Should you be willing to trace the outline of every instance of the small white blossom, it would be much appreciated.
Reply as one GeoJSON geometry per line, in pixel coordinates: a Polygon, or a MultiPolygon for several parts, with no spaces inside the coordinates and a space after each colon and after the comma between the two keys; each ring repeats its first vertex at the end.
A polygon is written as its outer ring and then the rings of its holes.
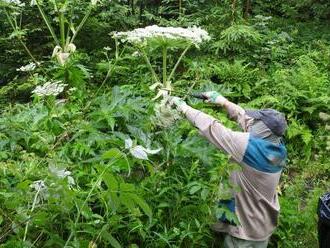
{"type": "Polygon", "coordinates": [[[35,2],[38,0],[31,0],[30,5],[30,6],[34,6],[38,3],[35,2]]]}
{"type": "Polygon", "coordinates": [[[65,169],[61,169],[54,166],[50,166],[52,167],[49,167],[49,170],[57,177],[61,179],[67,178],[68,183],[69,187],[71,187],[75,185],[75,183],[74,179],[71,175],[72,173],[64,168],[65,169]]]}
{"type": "Polygon", "coordinates": [[[23,72],[32,71],[36,68],[36,64],[32,62],[24,66],[19,67],[21,68],[16,69],[16,71],[21,71],[23,72]]]}
{"type": "Polygon", "coordinates": [[[56,96],[62,92],[63,92],[64,88],[65,88],[66,84],[59,83],[62,81],[58,81],[54,82],[48,82],[41,86],[38,86],[31,92],[41,97],[53,95],[54,96],[56,96]]]}
{"type": "Polygon", "coordinates": [[[48,197],[48,188],[43,180],[36,180],[38,181],[34,181],[30,186],[33,190],[37,192],[37,202],[35,203],[38,203],[47,199],[48,197]]]}
{"type": "Polygon", "coordinates": [[[42,180],[39,180],[35,181],[29,186],[36,191],[40,191],[48,188],[46,187],[48,186],[46,186],[44,181],[42,180]]]}
{"type": "Polygon", "coordinates": [[[187,28],[175,27],[160,27],[156,25],[151,25],[153,26],[148,26],[144,28],[138,28],[131,31],[125,32],[115,32],[112,37],[120,39],[123,41],[127,41],[134,44],[143,44],[149,40],[156,38],[160,38],[172,40],[184,40],[193,43],[197,48],[203,41],[207,41],[211,39],[206,31],[196,26],[187,28]]]}
{"type": "Polygon", "coordinates": [[[108,51],[113,50],[109,47],[107,46],[103,48],[104,50],[108,51]]]}
{"type": "Polygon", "coordinates": [[[148,160],[148,154],[154,154],[158,153],[161,149],[154,149],[154,150],[146,148],[140,145],[133,146],[133,141],[129,138],[127,139],[125,139],[125,149],[129,149],[130,152],[133,157],[144,160],[148,160]]]}

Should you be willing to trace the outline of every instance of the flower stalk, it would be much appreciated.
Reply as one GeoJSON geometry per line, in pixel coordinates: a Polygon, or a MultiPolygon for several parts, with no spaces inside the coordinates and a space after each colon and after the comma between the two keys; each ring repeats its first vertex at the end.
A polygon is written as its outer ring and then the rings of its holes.
{"type": "Polygon", "coordinates": [[[165,46],[164,45],[162,49],[163,61],[162,67],[163,79],[163,85],[165,88],[169,88],[169,86],[170,86],[168,81],[167,80],[167,47],[165,46]]]}
{"type": "Polygon", "coordinates": [[[87,11],[85,15],[80,23],[77,28],[75,32],[74,32],[72,37],[70,43],[73,43],[77,35],[84,25],[90,15],[92,10],[93,5],[92,2],[89,6],[87,11]]]}
{"type": "Polygon", "coordinates": [[[61,43],[62,49],[64,49],[66,44],[65,29],[65,23],[64,14],[63,10],[61,10],[59,15],[60,31],[61,39],[61,43]]]}
{"type": "Polygon", "coordinates": [[[181,54],[172,70],[168,78],[169,83],[170,81],[174,75],[175,72],[178,66],[185,55],[190,48],[191,46],[191,44],[186,47],[186,48],[181,54]]]}
{"type": "Polygon", "coordinates": [[[39,2],[39,0],[36,0],[36,4],[43,19],[51,34],[57,46],[58,45],[60,44],[58,39],[57,38],[53,28],[50,23],[50,22],[48,18],[44,12],[39,2]]]}
{"type": "Polygon", "coordinates": [[[149,69],[152,74],[153,78],[156,83],[160,83],[160,81],[155,71],[152,66],[150,61],[147,55],[143,49],[140,49],[140,51],[149,69]]]}

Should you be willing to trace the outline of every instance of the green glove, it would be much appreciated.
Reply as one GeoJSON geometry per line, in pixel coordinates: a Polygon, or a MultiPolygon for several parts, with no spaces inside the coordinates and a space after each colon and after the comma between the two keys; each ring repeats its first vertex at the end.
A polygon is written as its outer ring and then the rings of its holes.
{"type": "Polygon", "coordinates": [[[203,92],[202,95],[206,98],[208,98],[204,101],[211,103],[213,103],[223,105],[226,100],[226,98],[225,98],[219,93],[215,91],[210,91],[206,92],[203,92]]]}
{"type": "Polygon", "coordinates": [[[169,102],[172,107],[174,105],[177,109],[179,111],[185,113],[187,109],[188,106],[185,101],[178,97],[172,96],[169,97],[169,102]]]}

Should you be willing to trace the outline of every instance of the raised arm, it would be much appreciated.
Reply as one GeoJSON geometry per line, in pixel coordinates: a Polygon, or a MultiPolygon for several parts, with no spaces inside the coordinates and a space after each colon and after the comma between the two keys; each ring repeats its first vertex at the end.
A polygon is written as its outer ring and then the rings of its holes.
{"type": "Polygon", "coordinates": [[[206,92],[202,93],[207,99],[206,101],[220,106],[225,108],[230,118],[231,119],[235,121],[240,125],[243,130],[247,130],[246,129],[248,122],[252,120],[252,118],[246,115],[244,109],[238,105],[230,101],[217,92],[215,91],[209,91],[211,92],[206,92]]]}
{"type": "Polygon", "coordinates": [[[249,135],[248,133],[231,131],[233,130],[227,128],[219,121],[207,114],[188,106],[187,110],[185,114],[187,118],[195,127],[199,129],[199,133],[206,138],[213,144],[218,148],[224,151],[230,155],[238,162],[242,161],[248,143],[249,135]]]}
{"type": "Polygon", "coordinates": [[[195,127],[199,129],[200,134],[207,139],[218,148],[224,151],[233,157],[232,158],[238,162],[241,162],[247,147],[249,136],[249,134],[244,132],[235,132],[230,129],[226,128],[222,123],[211,116],[193,108],[189,106],[181,100],[183,102],[177,102],[176,104],[181,112],[184,113],[187,118],[195,127]]]}

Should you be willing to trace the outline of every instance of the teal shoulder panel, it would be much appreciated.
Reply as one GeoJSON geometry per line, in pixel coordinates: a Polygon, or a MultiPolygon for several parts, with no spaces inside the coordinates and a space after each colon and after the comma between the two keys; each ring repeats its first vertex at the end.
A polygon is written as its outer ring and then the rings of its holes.
{"type": "Polygon", "coordinates": [[[285,164],[287,156],[287,152],[284,144],[274,144],[270,142],[256,137],[250,136],[248,143],[248,145],[243,158],[243,162],[248,165],[259,171],[270,173],[276,173],[282,170],[285,164]]]}

